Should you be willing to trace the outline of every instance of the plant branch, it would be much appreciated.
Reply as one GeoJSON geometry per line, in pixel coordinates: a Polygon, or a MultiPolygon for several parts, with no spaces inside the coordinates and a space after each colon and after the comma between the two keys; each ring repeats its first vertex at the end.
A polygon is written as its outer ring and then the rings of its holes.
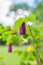
{"type": "MultiPolygon", "coordinates": [[[[40,60],[43,64],[43,62],[42,58],[41,58],[37,48],[36,46],[35,50],[36,48],[37,57],[41,59],[40,60]]],[[[32,38],[36,40],[34,35],[32,33],[30,26],[29,26],[31,37],[32,35],[32,38]]]]}

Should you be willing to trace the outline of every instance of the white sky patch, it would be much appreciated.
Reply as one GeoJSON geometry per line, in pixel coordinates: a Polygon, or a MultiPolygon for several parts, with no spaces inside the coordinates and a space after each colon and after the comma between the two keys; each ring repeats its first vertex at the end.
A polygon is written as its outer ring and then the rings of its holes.
{"type": "MultiPolygon", "coordinates": [[[[9,17],[6,16],[8,14],[9,11],[9,7],[12,4],[12,0],[0,0],[0,24],[3,24],[3,26],[8,26],[8,25],[13,27],[14,23],[15,20],[14,20],[14,17],[15,17],[15,12],[11,12],[9,17]]],[[[21,15],[17,15],[16,19],[20,18],[20,17],[24,17],[24,15],[30,14],[30,12],[28,13],[27,11],[18,11],[19,12],[19,14],[21,14],[21,15]]],[[[22,1],[23,1],[23,0],[22,1]]],[[[25,0],[24,0],[25,1],[25,0]]]]}
{"type": "Polygon", "coordinates": [[[29,22],[26,23],[26,25],[33,26],[36,24],[34,23],[29,21],[29,22]]]}
{"type": "Polygon", "coordinates": [[[29,0],[25,1],[27,2],[29,6],[33,7],[34,5],[34,0],[29,0]]]}
{"type": "Polygon", "coordinates": [[[5,0],[1,0],[0,3],[0,14],[5,15],[7,14],[5,13],[7,13],[9,9],[8,8],[10,4],[10,1],[5,0]]]}
{"type": "Polygon", "coordinates": [[[13,2],[17,4],[20,3],[26,3],[30,6],[33,7],[34,5],[34,0],[12,0],[15,1],[13,2]]]}
{"type": "Polygon", "coordinates": [[[25,10],[21,9],[18,9],[17,12],[17,14],[27,16],[32,12],[30,11],[25,10]]]}
{"type": "Polygon", "coordinates": [[[12,21],[13,21],[12,17],[6,17],[6,15],[7,15],[9,11],[9,7],[12,3],[12,1],[10,0],[0,0],[0,24],[1,22],[4,26],[11,25],[12,25],[12,21]]]}

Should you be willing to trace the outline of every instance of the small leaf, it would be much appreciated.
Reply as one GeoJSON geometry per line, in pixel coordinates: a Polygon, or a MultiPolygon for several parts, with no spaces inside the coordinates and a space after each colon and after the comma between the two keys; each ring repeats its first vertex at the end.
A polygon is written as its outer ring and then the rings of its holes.
{"type": "Polygon", "coordinates": [[[27,65],[23,62],[20,62],[20,65],[27,65]]]}
{"type": "Polygon", "coordinates": [[[18,55],[21,55],[22,53],[22,51],[18,51],[18,55]]]}

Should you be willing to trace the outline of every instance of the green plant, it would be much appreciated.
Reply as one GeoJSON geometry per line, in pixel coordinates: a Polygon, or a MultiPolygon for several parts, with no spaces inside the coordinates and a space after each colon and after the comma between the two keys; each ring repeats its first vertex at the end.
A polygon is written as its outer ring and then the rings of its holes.
{"type": "MultiPolygon", "coordinates": [[[[42,46],[41,42],[42,44],[41,39],[41,33],[40,26],[38,26],[40,23],[37,25],[37,24],[34,26],[32,26],[28,25],[27,29],[28,27],[27,32],[26,34],[29,35],[25,37],[26,39],[28,38],[29,41],[29,36],[31,36],[30,38],[31,40],[31,44],[29,45],[33,45],[29,47],[31,48],[28,48],[28,50],[29,52],[25,51],[27,50],[23,51],[22,50],[21,58],[23,59],[20,59],[20,65],[34,65],[34,61],[35,62],[38,64],[42,65],[43,63],[43,57],[42,59],[43,55],[39,53],[41,53],[43,53],[43,52],[41,52],[41,48],[42,46]],[[33,50],[33,48],[34,48],[34,49],[33,50]],[[29,51],[29,50],[30,50],[31,51],[29,51]],[[39,51],[40,51],[40,52],[39,52],[39,51]]],[[[24,19],[24,22],[28,21],[26,22],[30,21],[36,23],[37,21],[34,15],[33,14],[31,15],[30,16],[25,18],[26,19],[22,18],[18,18],[20,19],[16,21],[15,25],[15,29],[19,29],[18,28],[21,24],[21,22],[22,24],[24,19]]],[[[24,38],[24,36],[22,36],[23,38],[24,38]]],[[[19,52],[18,50],[17,53],[19,52]]],[[[21,52],[20,51],[20,53],[21,53],[21,52]]]]}

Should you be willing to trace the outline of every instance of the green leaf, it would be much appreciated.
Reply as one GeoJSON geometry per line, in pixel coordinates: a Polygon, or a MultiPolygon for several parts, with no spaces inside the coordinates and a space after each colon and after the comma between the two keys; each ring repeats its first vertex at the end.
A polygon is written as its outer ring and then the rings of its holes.
{"type": "Polygon", "coordinates": [[[7,38],[7,44],[14,43],[19,43],[19,38],[15,35],[9,35],[7,38]]]}
{"type": "Polygon", "coordinates": [[[23,62],[20,62],[20,65],[27,65],[23,62]]]}
{"type": "Polygon", "coordinates": [[[26,51],[25,50],[23,56],[26,57],[28,56],[28,52],[26,51]]]}
{"type": "Polygon", "coordinates": [[[19,19],[15,21],[14,28],[15,31],[17,31],[17,30],[19,27],[19,25],[20,27],[22,23],[25,22],[25,18],[21,18],[23,17],[19,18],[19,19]]]}
{"type": "Polygon", "coordinates": [[[33,33],[35,36],[39,36],[40,34],[40,28],[37,26],[33,26],[31,29],[33,33]]]}
{"type": "Polygon", "coordinates": [[[1,35],[4,31],[4,29],[1,25],[0,27],[0,33],[1,35]]]}
{"type": "Polygon", "coordinates": [[[22,53],[22,51],[18,51],[18,55],[21,55],[22,53]]]}
{"type": "Polygon", "coordinates": [[[34,14],[30,14],[32,15],[28,16],[28,21],[33,22],[37,21],[36,20],[36,18],[34,14]]]}
{"type": "Polygon", "coordinates": [[[7,31],[2,34],[2,39],[3,41],[7,41],[7,39],[9,36],[10,34],[11,36],[11,31],[7,31]]]}

